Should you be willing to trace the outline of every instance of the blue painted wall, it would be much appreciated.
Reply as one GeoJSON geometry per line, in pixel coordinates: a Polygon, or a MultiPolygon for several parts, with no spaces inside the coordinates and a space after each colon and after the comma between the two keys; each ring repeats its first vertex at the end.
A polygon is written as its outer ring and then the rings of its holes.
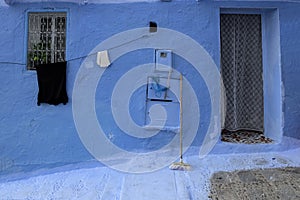
{"type": "Polygon", "coordinates": [[[299,14],[297,11],[298,6],[291,6],[291,3],[283,6],[280,10],[281,36],[281,49],[282,71],[282,77],[284,92],[284,101],[283,105],[284,117],[284,134],[288,136],[300,138],[300,91],[299,87],[300,81],[299,77],[300,73],[300,59],[299,55],[300,51],[299,44],[300,46],[300,39],[296,36],[298,31],[300,31],[300,27],[299,14]]]}
{"type": "MultiPolygon", "coordinates": [[[[99,43],[113,35],[126,30],[148,26],[149,21],[156,21],[159,27],[177,30],[191,37],[203,46],[219,67],[220,56],[219,27],[219,14],[221,8],[277,8],[279,13],[280,35],[280,49],[283,97],[283,132],[285,136],[300,138],[300,95],[298,87],[300,83],[300,40],[298,35],[300,31],[299,12],[300,4],[294,3],[272,2],[231,1],[221,2],[204,1],[198,2],[190,0],[186,1],[139,3],[107,4],[91,4],[83,5],[68,3],[16,4],[12,6],[5,6],[1,3],[0,12],[0,102],[1,106],[0,115],[0,173],[6,173],[12,171],[28,170],[42,166],[58,165],[93,160],[79,139],[74,123],[72,113],[72,91],[77,71],[84,59],[75,59],[86,55],[99,43]],[[48,105],[36,106],[38,89],[35,71],[27,71],[25,66],[26,36],[26,12],[42,9],[57,10],[66,10],[68,14],[67,41],[67,60],[73,60],[68,62],[67,77],[67,90],[70,100],[67,105],[52,106],[48,105]]],[[[183,73],[193,86],[200,101],[201,116],[198,133],[193,145],[197,146],[201,145],[209,124],[210,114],[210,100],[206,85],[200,76],[195,76],[196,73],[192,66],[179,56],[174,56],[174,68],[183,73]]],[[[153,51],[149,49],[131,53],[120,58],[106,73],[102,87],[105,85],[103,96],[108,98],[112,91],[112,86],[124,72],[135,66],[153,61],[153,51]]],[[[133,139],[127,138],[120,133],[115,142],[119,145],[131,149],[139,150],[143,149],[154,150],[161,142],[145,140],[140,143],[133,139]]],[[[115,124],[110,122],[112,114],[107,109],[110,104],[108,100],[102,99],[97,106],[99,118],[107,119],[106,130],[118,132],[115,124]]],[[[143,110],[143,105],[136,105],[137,110],[143,110]]],[[[139,118],[139,112],[133,114],[133,118],[139,118]]],[[[164,138],[163,142],[168,142],[169,138],[164,138]]]]}

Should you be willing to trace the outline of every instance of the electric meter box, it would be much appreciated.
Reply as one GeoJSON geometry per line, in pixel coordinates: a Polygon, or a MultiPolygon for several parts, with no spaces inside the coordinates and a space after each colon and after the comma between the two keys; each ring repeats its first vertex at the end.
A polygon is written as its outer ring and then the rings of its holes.
{"type": "Polygon", "coordinates": [[[166,50],[158,49],[156,50],[155,51],[155,70],[158,71],[165,72],[169,72],[171,70],[172,66],[172,51],[170,50],[166,50]]]}

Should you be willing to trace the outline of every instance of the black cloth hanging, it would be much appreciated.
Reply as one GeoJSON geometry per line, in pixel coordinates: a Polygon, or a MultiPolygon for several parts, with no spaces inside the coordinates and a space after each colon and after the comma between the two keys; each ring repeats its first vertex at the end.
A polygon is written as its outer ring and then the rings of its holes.
{"type": "Polygon", "coordinates": [[[37,73],[37,77],[39,89],[37,103],[38,107],[41,103],[47,103],[53,105],[57,105],[61,103],[65,104],[64,105],[68,102],[68,98],[66,90],[66,72],[67,62],[57,62],[59,63],[43,64],[42,64],[36,67],[37,73]]]}

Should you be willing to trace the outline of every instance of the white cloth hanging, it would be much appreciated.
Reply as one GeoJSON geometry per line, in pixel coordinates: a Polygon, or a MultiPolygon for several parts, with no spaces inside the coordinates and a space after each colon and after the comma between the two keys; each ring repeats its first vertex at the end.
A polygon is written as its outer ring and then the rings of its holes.
{"type": "Polygon", "coordinates": [[[97,64],[101,67],[108,67],[111,63],[109,58],[108,51],[106,50],[102,51],[97,53],[97,64]]]}

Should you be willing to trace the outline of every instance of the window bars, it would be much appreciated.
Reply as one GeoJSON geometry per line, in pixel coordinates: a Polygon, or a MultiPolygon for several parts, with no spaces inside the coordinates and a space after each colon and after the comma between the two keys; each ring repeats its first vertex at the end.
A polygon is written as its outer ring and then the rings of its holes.
{"type": "Polygon", "coordinates": [[[27,70],[35,70],[37,65],[50,63],[61,62],[65,61],[66,41],[66,13],[62,12],[33,12],[29,13],[28,20],[28,35],[27,58],[27,70]]]}

